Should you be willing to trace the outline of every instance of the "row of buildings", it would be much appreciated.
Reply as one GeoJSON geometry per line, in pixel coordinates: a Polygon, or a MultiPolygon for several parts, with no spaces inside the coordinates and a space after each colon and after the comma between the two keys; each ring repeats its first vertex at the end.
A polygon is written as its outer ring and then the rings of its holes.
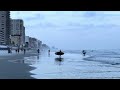
{"type": "Polygon", "coordinates": [[[21,19],[11,19],[10,16],[10,11],[0,11],[0,45],[4,45],[14,47],[24,48],[22,47],[31,48],[36,48],[47,47],[47,46],[46,44],[42,44],[42,41],[35,39],[37,38],[30,37],[25,35],[25,30],[24,21],[21,19]]]}
{"type": "Polygon", "coordinates": [[[27,36],[25,36],[25,47],[28,48],[42,48],[42,41],[38,40],[35,38],[27,36]]]}

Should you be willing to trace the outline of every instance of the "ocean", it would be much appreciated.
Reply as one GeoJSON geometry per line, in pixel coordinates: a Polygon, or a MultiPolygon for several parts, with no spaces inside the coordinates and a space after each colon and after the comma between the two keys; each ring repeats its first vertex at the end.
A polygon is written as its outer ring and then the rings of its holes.
{"type": "Polygon", "coordinates": [[[118,49],[114,49],[112,50],[86,50],[87,52],[86,56],[83,56],[81,52],[83,50],[67,50],[63,52],[65,53],[62,57],[62,59],[58,58],[60,57],[54,54],[56,53],[53,51],[49,54],[51,55],[49,57],[48,52],[45,52],[37,56],[33,56],[27,57],[24,58],[24,63],[31,65],[29,66],[36,68],[32,70],[31,69],[30,73],[34,74],[32,75],[31,76],[37,79],[120,79],[120,50],[118,49]]]}

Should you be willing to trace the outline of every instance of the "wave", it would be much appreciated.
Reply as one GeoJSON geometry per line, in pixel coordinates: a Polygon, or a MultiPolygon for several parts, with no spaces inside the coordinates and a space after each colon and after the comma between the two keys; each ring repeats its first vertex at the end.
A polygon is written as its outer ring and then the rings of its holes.
{"type": "Polygon", "coordinates": [[[96,61],[109,64],[114,65],[119,65],[120,63],[120,50],[106,50],[108,51],[102,50],[104,51],[96,51],[88,54],[90,54],[90,57],[84,58],[84,60],[87,60],[96,61]]]}
{"type": "MultiPolygon", "coordinates": [[[[120,63],[120,51],[118,48],[117,50],[113,49],[114,50],[86,50],[87,54],[86,52],[87,56],[88,57],[84,57],[83,60],[95,61],[107,64],[115,65],[119,65],[120,63]]],[[[65,53],[76,54],[83,54],[81,52],[83,51],[81,50],[67,50],[69,51],[65,51],[65,53]]]]}

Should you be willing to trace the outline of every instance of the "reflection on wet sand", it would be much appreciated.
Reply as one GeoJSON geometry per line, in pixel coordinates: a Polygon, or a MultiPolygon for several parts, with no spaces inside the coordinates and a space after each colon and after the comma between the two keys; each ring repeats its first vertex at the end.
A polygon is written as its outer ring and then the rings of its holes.
{"type": "Polygon", "coordinates": [[[62,65],[62,63],[64,60],[64,58],[55,58],[55,63],[58,65],[62,65]]]}
{"type": "Polygon", "coordinates": [[[50,54],[48,54],[48,57],[50,57],[50,54]]]}
{"type": "Polygon", "coordinates": [[[37,60],[39,60],[39,54],[37,57],[37,60]]]}
{"type": "Polygon", "coordinates": [[[38,54],[37,56],[25,57],[24,59],[24,63],[33,65],[34,64],[38,63],[40,58],[40,56],[38,54]]]}
{"type": "Polygon", "coordinates": [[[40,57],[39,55],[35,56],[25,57],[23,59],[11,60],[8,61],[16,63],[21,63],[33,65],[34,64],[39,63],[40,59],[39,61],[40,57]]]}

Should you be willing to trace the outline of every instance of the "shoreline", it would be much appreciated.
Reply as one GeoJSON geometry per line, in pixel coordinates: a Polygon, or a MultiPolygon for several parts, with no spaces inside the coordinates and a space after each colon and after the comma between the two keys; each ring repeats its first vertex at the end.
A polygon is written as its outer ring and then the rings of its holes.
{"type": "Polygon", "coordinates": [[[31,51],[30,52],[26,52],[26,54],[22,53],[9,55],[5,56],[0,56],[0,79],[37,79],[32,77],[31,75],[35,75],[29,72],[35,68],[29,65],[30,64],[23,63],[19,63],[9,62],[9,60],[15,60],[20,59],[21,60],[25,58],[23,57],[37,56],[38,54],[31,51]]]}

